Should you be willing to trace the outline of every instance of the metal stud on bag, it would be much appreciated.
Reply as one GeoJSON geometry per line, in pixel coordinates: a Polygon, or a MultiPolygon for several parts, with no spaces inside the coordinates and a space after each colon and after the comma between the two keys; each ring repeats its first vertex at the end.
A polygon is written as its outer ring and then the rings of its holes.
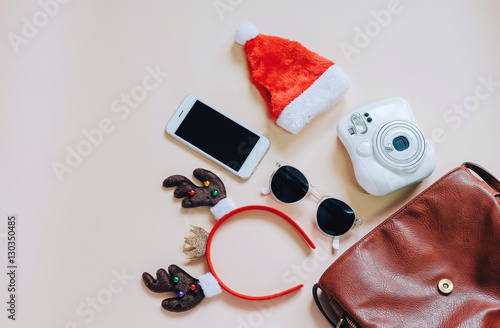
{"type": "Polygon", "coordinates": [[[453,289],[453,283],[448,279],[441,279],[438,284],[438,288],[440,292],[446,295],[451,293],[453,289]]]}

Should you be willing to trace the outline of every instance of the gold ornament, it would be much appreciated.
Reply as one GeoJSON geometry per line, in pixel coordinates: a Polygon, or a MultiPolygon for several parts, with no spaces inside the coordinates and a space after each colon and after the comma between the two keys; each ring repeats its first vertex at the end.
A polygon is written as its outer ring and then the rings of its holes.
{"type": "Polygon", "coordinates": [[[206,246],[209,233],[203,229],[203,228],[191,225],[191,232],[196,236],[185,237],[185,244],[190,246],[186,246],[183,250],[189,260],[195,260],[206,255],[206,246]]]}

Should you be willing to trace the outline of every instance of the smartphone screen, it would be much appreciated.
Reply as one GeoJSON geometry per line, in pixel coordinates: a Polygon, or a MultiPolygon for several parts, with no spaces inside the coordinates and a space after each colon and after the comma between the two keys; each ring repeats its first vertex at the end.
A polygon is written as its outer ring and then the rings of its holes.
{"type": "Polygon", "coordinates": [[[183,139],[238,172],[239,170],[259,140],[259,136],[211,108],[198,100],[196,100],[191,109],[182,122],[176,130],[174,134],[183,139]]]}

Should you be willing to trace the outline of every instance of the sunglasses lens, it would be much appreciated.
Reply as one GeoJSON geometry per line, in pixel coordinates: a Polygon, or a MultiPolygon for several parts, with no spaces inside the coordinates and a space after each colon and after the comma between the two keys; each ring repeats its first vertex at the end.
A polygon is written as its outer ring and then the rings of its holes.
{"type": "Polygon", "coordinates": [[[275,197],[282,202],[287,203],[293,203],[298,201],[305,197],[309,189],[309,184],[305,176],[300,171],[293,167],[289,166],[281,166],[275,173],[271,181],[271,190],[275,197]]]}
{"type": "Polygon", "coordinates": [[[351,207],[345,203],[339,200],[331,198],[328,198],[321,202],[317,211],[317,222],[320,229],[328,235],[339,236],[347,232],[353,225],[355,221],[355,214],[351,207]]]}

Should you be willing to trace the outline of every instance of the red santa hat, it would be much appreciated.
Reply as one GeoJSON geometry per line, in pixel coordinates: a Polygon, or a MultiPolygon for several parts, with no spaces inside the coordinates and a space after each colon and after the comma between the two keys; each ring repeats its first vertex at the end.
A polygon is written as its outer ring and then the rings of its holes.
{"type": "Polygon", "coordinates": [[[307,49],[298,42],[274,36],[259,34],[254,24],[247,23],[239,26],[235,35],[236,42],[244,46],[247,56],[248,64],[252,83],[257,87],[267,104],[272,118],[277,124],[291,133],[296,134],[315,116],[333,107],[346,93],[350,86],[350,79],[337,64],[307,49]]]}

